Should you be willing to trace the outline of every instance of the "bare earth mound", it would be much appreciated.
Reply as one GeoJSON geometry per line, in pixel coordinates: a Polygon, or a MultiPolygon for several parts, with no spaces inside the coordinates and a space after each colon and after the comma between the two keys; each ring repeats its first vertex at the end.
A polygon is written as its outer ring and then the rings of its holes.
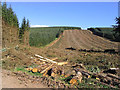
{"type": "Polygon", "coordinates": [[[59,44],[56,45],[57,49],[59,46],[59,48],[63,48],[63,49],[72,47],[78,49],[89,49],[98,50],[113,49],[118,50],[118,44],[117,42],[113,42],[101,37],[97,36],[91,33],[93,32],[86,30],[65,30],[63,34],[62,40],[61,40],[59,44]]]}

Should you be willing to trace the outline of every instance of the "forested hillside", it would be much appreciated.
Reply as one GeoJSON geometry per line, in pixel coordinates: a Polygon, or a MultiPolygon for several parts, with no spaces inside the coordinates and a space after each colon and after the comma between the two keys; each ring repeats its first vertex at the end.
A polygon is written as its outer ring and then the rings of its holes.
{"type": "Polygon", "coordinates": [[[64,30],[75,29],[79,29],[79,30],[82,28],[78,27],[44,27],[42,28],[31,28],[30,31],[30,45],[33,46],[38,46],[36,47],[44,46],[48,44],[59,37],[63,32],[64,30]]]}
{"type": "Polygon", "coordinates": [[[113,41],[120,42],[120,17],[116,17],[115,21],[116,19],[116,25],[111,25],[114,27],[110,28],[106,27],[101,27],[99,28],[100,27],[93,28],[89,28],[87,29],[93,32],[93,34],[94,34],[108,39],[113,41]]]}
{"type": "Polygon", "coordinates": [[[106,38],[111,40],[115,40],[114,31],[113,32],[114,28],[109,28],[105,27],[101,28],[98,27],[94,28],[89,28],[87,29],[93,32],[93,34],[106,38]]]}

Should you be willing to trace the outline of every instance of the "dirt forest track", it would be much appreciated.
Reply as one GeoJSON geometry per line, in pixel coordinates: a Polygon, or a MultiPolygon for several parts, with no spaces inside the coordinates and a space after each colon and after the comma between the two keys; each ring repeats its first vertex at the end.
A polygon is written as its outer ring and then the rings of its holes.
{"type": "Polygon", "coordinates": [[[89,49],[98,50],[113,49],[118,50],[118,44],[117,42],[113,42],[104,38],[100,37],[96,35],[92,34],[92,32],[87,30],[65,30],[63,34],[63,37],[61,39],[59,44],[56,43],[57,48],[62,48],[66,49],[64,48],[69,48],[71,47],[77,49],[89,49]]]}

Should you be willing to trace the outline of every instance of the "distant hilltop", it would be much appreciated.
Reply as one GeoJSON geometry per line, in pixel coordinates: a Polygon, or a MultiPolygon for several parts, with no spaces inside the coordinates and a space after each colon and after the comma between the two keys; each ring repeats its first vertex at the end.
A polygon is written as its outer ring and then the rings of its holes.
{"type": "Polygon", "coordinates": [[[39,27],[37,28],[42,27],[66,27],[73,28],[77,28],[81,29],[81,27],[75,26],[71,26],[67,25],[69,26],[65,25],[49,25],[51,26],[47,25],[32,25],[29,27],[34,28],[36,28],[39,27]]]}
{"type": "Polygon", "coordinates": [[[50,27],[47,25],[32,25],[29,27],[50,27]]]}

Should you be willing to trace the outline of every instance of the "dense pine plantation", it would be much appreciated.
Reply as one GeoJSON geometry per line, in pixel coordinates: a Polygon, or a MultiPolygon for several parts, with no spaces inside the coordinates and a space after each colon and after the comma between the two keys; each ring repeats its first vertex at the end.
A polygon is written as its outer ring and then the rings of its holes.
{"type": "Polygon", "coordinates": [[[119,34],[115,34],[114,30],[113,32],[114,28],[109,28],[105,27],[101,28],[103,27],[99,28],[95,27],[97,28],[89,28],[87,29],[93,32],[93,33],[102,37],[104,37],[111,40],[115,40],[115,39],[118,35],[119,34]]]}
{"type": "Polygon", "coordinates": [[[61,35],[64,30],[73,29],[82,29],[79,27],[43,27],[41,28],[31,28],[30,31],[30,41],[29,39],[30,46],[34,46],[38,47],[47,45],[48,44],[60,36],[60,33],[61,35]]]}

